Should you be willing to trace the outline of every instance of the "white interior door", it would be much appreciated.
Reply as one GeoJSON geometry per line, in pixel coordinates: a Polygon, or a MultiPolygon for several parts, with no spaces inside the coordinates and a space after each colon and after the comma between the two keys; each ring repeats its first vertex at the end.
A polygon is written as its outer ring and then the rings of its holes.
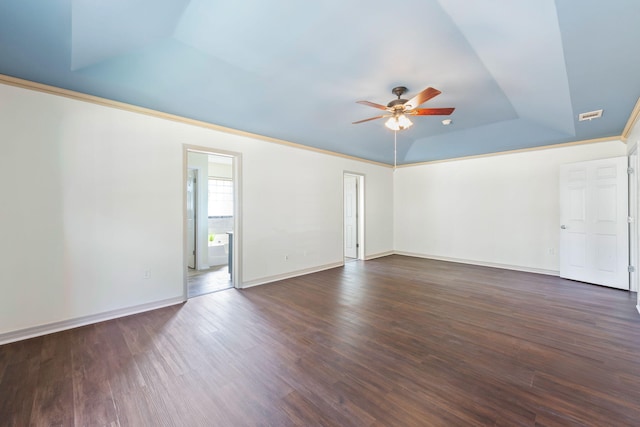
{"type": "Polygon", "coordinates": [[[187,200],[187,220],[188,266],[190,268],[196,268],[195,258],[196,250],[196,239],[195,235],[196,233],[196,177],[197,171],[194,169],[188,169],[187,190],[186,194],[187,200]]]}
{"type": "Polygon", "coordinates": [[[357,231],[358,220],[357,216],[358,212],[357,193],[358,195],[357,184],[358,177],[351,175],[344,175],[344,256],[350,258],[358,258],[358,249],[357,245],[358,239],[357,231]]]}
{"type": "Polygon", "coordinates": [[[626,157],[620,157],[562,165],[560,175],[560,277],[622,289],[629,289],[628,256],[628,194],[627,161],[626,157]]]}

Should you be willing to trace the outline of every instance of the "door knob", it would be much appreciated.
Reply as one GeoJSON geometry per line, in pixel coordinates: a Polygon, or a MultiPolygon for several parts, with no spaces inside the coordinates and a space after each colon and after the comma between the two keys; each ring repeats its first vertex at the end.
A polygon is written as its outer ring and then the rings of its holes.
{"type": "Polygon", "coordinates": [[[567,226],[565,225],[561,225],[560,228],[563,229],[567,229],[567,226]]]}

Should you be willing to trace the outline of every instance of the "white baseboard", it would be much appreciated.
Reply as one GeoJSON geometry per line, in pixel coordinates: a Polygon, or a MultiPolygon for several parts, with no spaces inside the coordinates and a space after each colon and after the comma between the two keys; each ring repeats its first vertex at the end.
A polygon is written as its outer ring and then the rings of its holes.
{"type": "Polygon", "coordinates": [[[47,324],[0,334],[0,345],[27,339],[91,324],[127,316],[186,302],[182,296],[168,299],[110,311],[47,324]]]}
{"type": "MultiPolygon", "coordinates": [[[[23,329],[0,334],[0,345],[87,325],[157,309],[185,302],[185,298],[181,296],[173,298],[105,312],[23,329]]],[[[518,266],[439,256],[401,251],[389,251],[366,256],[365,261],[395,254],[423,258],[505,269],[557,276],[560,275],[558,271],[533,268],[518,266]]],[[[345,262],[337,262],[258,279],[242,283],[242,289],[274,282],[343,266],[345,262]]],[[[640,303],[637,308],[640,314],[640,303]]]]}
{"type": "Polygon", "coordinates": [[[242,283],[242,289],[265,284],[296,277],[321,271],[339,267],[343,266],[345,262],[336,262],[338,263],[333,263],[295,271],[278,275],[257,279],[245,282],[242,283]]]}
{"type": "Polygon", "coordinates": [[[377,258],[393,255],[396,252],[392,251],[387,251],[381,253],[369,255],[365,256],[365,260],[371,260],[377,258]]]}
{"type": "Polygon", "coordinates": [[[548,275],[555,276],[559,276],[559,271],[551,270],[504,264],[480,261],[447,257],[401,251],[395,251],[395,254],[414,257],[444,261],[489,267],[526,272],[548,275]]]}
{"type": "Polygon", "coordinates": [[[637,307],[636,308],[640,315],[640,304],[639,304],[635,306],[637,307]]]}

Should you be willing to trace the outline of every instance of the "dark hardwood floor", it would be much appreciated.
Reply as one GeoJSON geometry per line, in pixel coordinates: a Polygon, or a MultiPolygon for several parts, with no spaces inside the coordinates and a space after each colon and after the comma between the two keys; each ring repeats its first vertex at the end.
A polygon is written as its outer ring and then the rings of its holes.
{"type": "Polygon", "coordinates": [[[192,299],[185,304],[6,345],[0,347],[0,424],[4,426],[50,425],[79,426],[443,426],[491,425],[510,426],[640,426],[640,317],[635,308],[635,294],[547,276],[398,256],[390,256],[241,291],[232,289],[192,299]]]}

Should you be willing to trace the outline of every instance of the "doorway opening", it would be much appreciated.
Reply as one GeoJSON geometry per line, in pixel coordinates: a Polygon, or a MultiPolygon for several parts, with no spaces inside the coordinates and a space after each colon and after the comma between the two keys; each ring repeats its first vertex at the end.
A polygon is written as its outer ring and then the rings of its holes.
{"type": "Polygon", "coordinates": [[[343,249],[345,262],[347,262],[364,259],[364,176],[353,173],[345,172],[343,178],[343,249]]]}
{"type": "Polygon", "coordinates": [[[238,242],[239,209],[237,201],[239,197],[238,173],[240,158],[238,154],[216,152],[203,149],[186,147],[186,187],[185,207],[186,213],[185,236],[185,295],[189,298],[235,287],[238,282],[238,255],[240,248],[238,242]]]}

